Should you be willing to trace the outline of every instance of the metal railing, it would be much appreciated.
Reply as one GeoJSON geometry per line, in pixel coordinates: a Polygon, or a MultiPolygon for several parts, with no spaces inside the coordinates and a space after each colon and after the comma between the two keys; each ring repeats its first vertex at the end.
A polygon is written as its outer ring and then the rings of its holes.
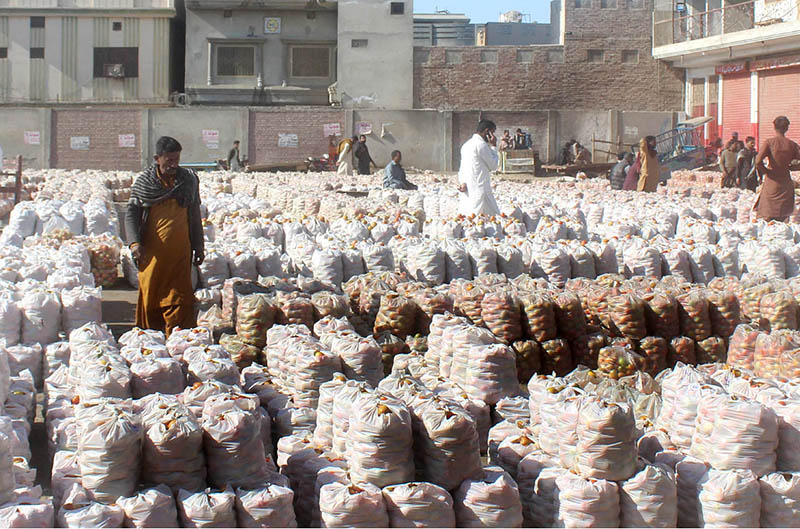
{"type": "Polygon", "coordinates": [[[61,8],[66,9],[170,9],[174,8],[174,0],[0,0],[0,8],[50,9],[57,9],[61,8]]]}
{"type": "Polygon", "coordinates": [[[653,43],[654,47],[696,40],[751,29],[756,26],[755,13],[756,0],[750,0],[740,3],[726,5],[722,7],[699,13],[686,14],[676,11],[654,11],[653,34],[653,43]]]}

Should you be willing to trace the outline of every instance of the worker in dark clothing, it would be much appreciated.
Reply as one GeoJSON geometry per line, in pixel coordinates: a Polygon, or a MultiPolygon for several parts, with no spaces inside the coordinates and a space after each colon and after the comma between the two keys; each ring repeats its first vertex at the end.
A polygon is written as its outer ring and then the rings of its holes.
{"type": "Polygon", "coordinates": [[[229,151],[227,159],[228,165],[229,170],[237,172],[241,170],[242,164],[240,157],[240,153],[239,149],[240,145],[240,140],[234,140],[232,149],[229,151]]]}
{"type": "Polygon", "coordinates": [[[358,173],[361,175],[370,175],[370,165],[376,166],[375,162],[372,159],[366,144],[366,135],[361,135],[358,142],[355,146],[354,151],[354,155],[357,160],[358,166],[358,173]]]}
{"type": "Polygon", "coordinates": [[[633,155],[629,152],[621,152],[617,155],[618,161],[611,171],[609,177],[611,189],[616,190],[622,190],[627,174],[628,168],[633,164],[633,155]]]}
{"type": "Polygon", "coordinates": [[[752,191],[756,191],[759,182],[754,162],[757,152],[756,141],[754,137],[748,136],[745,141],[738,151],[737,158],[737,183],[741,189],[748,189],[752,191]]]}
{"type": "Polygon", "coordinates": [[[384,171],[383,188],[392,189],[415,190],[419,188],[407,180],[405,171],[401,164],[402,158],[401,152],[398,150],[392,151],[392,160],[386,167],[384,171]]]}

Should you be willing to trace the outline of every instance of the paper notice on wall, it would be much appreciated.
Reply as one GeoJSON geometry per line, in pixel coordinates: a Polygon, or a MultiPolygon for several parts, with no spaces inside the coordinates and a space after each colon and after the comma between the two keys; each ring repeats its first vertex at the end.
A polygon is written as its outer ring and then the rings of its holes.
{"type": "Polygon", "coordinates": [[[297,148],[299,145],[299,139],[297,134],[279,134],[278,145],[279,147],[288,148],[297,148]]]}
{"type": "Polygon", "coordinates": [[[121,148],[135,148],[135,134],[119,134],[118,137],[118,146],[121,148]]]}
{"type": "Polygon", "coordinates": [[[332,136],[341,136],[341,127],[340,123],[330,123],[323,125],[323,130],[325,138],[332,136]]]}
{"type": "Polygon", "coordinates": [[[41,142],[40,133],[39,131],[24,131],[24,144],[29,145],[40,145],[41,142]]]}
{"type": "Polygon", "coordinates": [[[357,129],[357,134],[362,135],[371,134],[372,132],[372,124],[369,122],[360,122],[357,124],[356,131],[357,129]]]}
{"type": "Polygon", "coordinates": [[[638,127],[632,126],[625,126],[624,129],[624,134],[625,136],[629,136],[638,137],[639,135],[639,131],[638,127]]]}
{"type": "Polygon", "coordinates": [[[72,150],[89,150],[90,146],[90,137],[86,136],[79,136],[75,137],[70,137],[70,146],[72,150]]]}
{"type": "Polygon", "coordinates": [[[203,142],[208,149],[219,149],[219,130],[203,129],[202,134],[203,142]]]}

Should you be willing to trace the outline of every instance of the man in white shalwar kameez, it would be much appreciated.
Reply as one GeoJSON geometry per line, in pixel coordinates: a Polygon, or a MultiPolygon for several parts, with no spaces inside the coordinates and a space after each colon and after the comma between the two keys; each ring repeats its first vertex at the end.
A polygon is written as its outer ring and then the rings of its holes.
{"type": "Polygon", "coordinates": [[[461,147],[461,163],[458,177],[460,196],[459,213],[465,216],[476,215],[499,215],[500,211],[496,202],[491,185],[491,173],[497,169],[499,162],[499,157],[496,147],[495,124],[488,120],[481,120],[478,125],[477,132],[461,147]]]}

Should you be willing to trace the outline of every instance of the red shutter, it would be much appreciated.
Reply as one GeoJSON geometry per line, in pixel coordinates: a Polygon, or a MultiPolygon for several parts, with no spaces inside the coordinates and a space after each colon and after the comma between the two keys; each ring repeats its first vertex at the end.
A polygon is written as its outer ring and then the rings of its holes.
{"type": "Polygon", "coordinates": [[[752,130],[750,118],[751,81],[749,72],[724,75],[723,82],[723,92],[722,127],[719,134],[725,142],[732,137],[733,132],[738,132],[739,137],[742,141],[751,134],[752,130]]]}
{"type": "Polygon", "coordinates": [[[796,141],[800,141],[800,67],[791,67],[764,71],[760,72],[759,85],[759,142],[763,142],[774,135],[773,121],[777,116],[784,115],[791,121],[788,137],[796,141]]]}

